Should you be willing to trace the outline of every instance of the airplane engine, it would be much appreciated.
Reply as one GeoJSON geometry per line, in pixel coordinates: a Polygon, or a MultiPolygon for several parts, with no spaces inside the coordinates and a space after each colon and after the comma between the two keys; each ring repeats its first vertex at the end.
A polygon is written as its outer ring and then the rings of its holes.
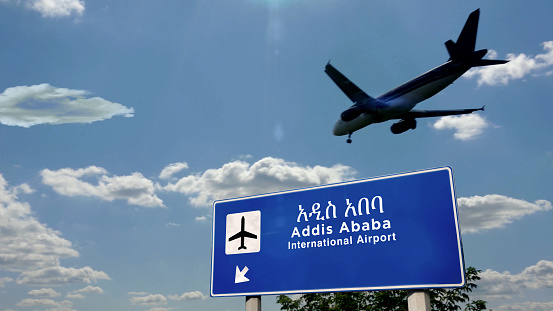
{"type": "Polygon", "coordinates": [[[362,109],[360,107],[356,106],[353,106],[341,113],[341,118],[344,122],[348,122],[353,120],[363,113],[362,109]]]}
{"type": "Polygon", "coordinates": [[[416,121],[415,119],[411,119],[409,120],[400,120],[400,121],[393,124],[392,124],[391,128],[391,132],[394,134],[399,134],[405,132],[410,129],[415,129],[416,127],[416,121]]]}

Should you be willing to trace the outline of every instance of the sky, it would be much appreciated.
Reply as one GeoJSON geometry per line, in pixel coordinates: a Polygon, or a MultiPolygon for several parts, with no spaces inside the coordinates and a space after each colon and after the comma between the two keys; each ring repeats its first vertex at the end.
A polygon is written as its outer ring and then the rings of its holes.
{"type": "MultiPolygon", "coordinates": [[[[453,167],[466,265],[482,270],[478,288],[470,296],[488,301],[488,307],[496,311],[553,310],[553,180],[553,106],[553,34],[551,1],[470,1],[297,0],[174,1],[0,0],[0,310],[243,310],[245,297],[209,298],[213,200],[238,197],[445,166],[453,167]],[[470,115],[419,120],[417,129],[396,136],[389,131],[392,121],[368,126],[352,135],[353,144],[331,134],[335,121],[352,104],[323,71],[328,60],[366,92],[375,97],[447,61],[446,40],[456,40],[470,12],[481,9],[477,49],[489,48],[488,58],[510,59],[507,65],[473,69],[437,95],[417,105],[418,109],[486,108],[470,115]]],[[[262,297],[263,310],[279,310],[275,295],[262,297]]]]}

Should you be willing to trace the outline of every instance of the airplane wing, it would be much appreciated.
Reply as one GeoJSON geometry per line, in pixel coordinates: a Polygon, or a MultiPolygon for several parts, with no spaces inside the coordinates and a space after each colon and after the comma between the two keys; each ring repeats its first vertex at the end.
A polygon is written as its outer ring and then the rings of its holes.
{"type": "Polygon", "coordinates": [[[243,232],[238,232],[238,233],[234,235],[229,238],[229,241],[232,241],[241,237],[241,233],[243,232]]]}
{"type": "Polygon", "coordinates": [[[253,239],[257,239],[257,235],[251,233],[246,231],[241,232],[243,233],[244,237],[252,238],[253,239]]]}
{"type": "Polygon", "coordinates": [[[370,97],[334,67],[329,62],[325,67],[325,71],[328,75],[336,84],[348,97],[352,102],[357,103],[361,102],[366,99],[370,97]]]}
{"type": "Polygon", "coordinates": [[[410,119],[430,117],[434,117],[454,115],[469,114],[476,111],[484,110],[484,107],[480,108],[472,109],[446,110],[412,110],[396,117],[398,119],[410,119]]]}
{"type": "Polygon", "coordinates": [[[244,237],[255,239],[257,239],[257,235],[251,233],[246,231],[241,231],[234,235],[229,238],[229,241],[232,241],[239,238],[244,237]]]}

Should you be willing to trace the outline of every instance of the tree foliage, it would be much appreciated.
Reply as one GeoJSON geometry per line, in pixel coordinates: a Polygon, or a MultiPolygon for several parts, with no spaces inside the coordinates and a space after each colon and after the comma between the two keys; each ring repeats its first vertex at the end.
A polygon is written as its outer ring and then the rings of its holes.
{"type": "MultiPolygon", "coordinates": [[[[285,295],[278,295],[277,301],[281,306],[281,310],[290,311],[328,311],[349,310],[370,311],[374,310],[385,311],[407,311],[407,290],[391,290],[389,291],[354,292],[319,293],[309,294],[303,294],[296,298],[292,298],[285,295]]],[[[431,308],[433,310],[446,311],[458,311],[463,310],[462,304],[464,307],[464,311],[481,311],[486,310],[486,302],[482,300],[471,300],[469,296],[470,292],[478,286],[474,282],[480,280],[478,273],[482,271],[471,267],[466,268],[466,283],[464,287],[451,289],[429,289],[431,308]]]]}

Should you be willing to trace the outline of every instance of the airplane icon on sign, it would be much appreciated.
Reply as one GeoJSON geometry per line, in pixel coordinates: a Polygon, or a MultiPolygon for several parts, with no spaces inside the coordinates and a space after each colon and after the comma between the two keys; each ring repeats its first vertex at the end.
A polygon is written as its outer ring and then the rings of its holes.
{"type": "Polygon", "coordinates": [[[232,241],[239,238],[241,239],[241,244],[238,248],[238,250],[244,249],[248,249],[247,248],[244,244],[244,239],[247,238],[257,239],[257,235],[256,235],[245,230],[245,218],[243,215],[241,218],[241,231],[230,237],[228,241],[232,241]]]}

